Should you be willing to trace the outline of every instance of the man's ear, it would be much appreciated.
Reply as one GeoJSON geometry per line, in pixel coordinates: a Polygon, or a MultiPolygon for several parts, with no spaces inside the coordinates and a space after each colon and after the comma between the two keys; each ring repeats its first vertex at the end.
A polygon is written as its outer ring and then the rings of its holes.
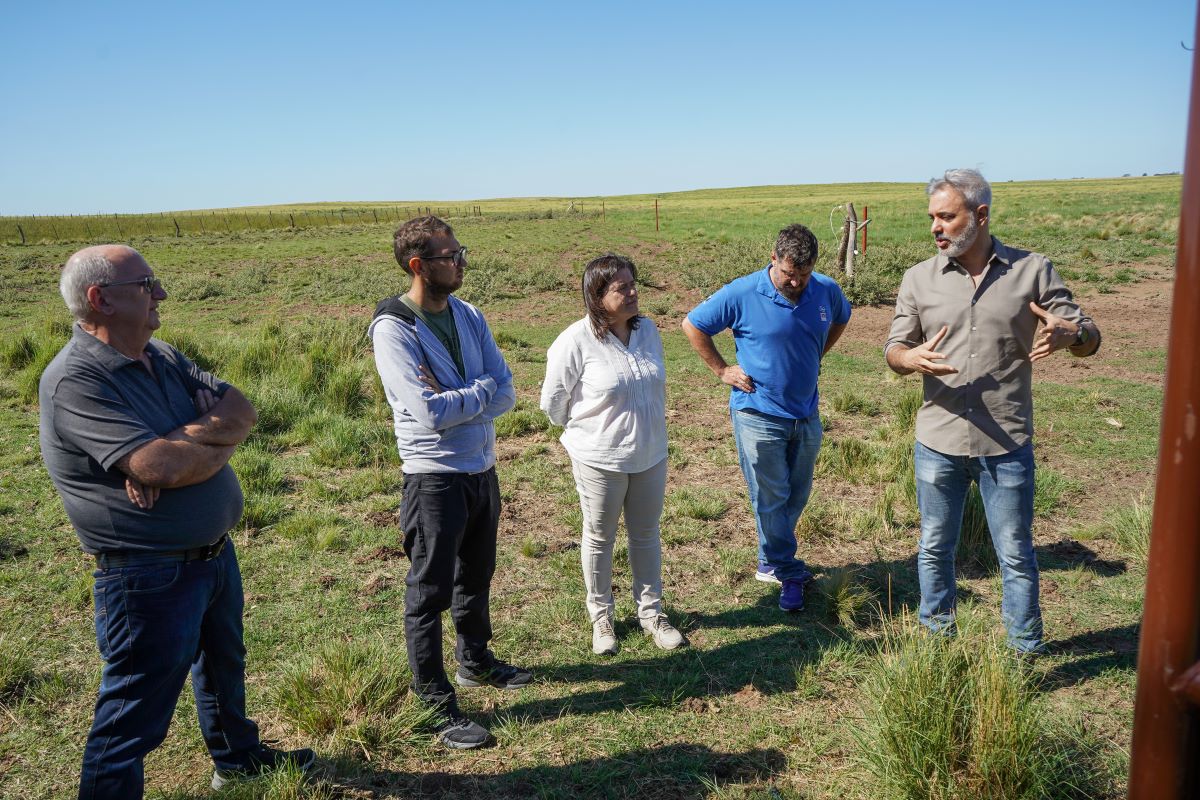
{"type": "Polygon", "coordinates": [[[421,273],[420,267],[422,266],[422,262],[419,256],[415,256],[409,259],[408,265],[413,277],[418,277],[421,273]]]}
{"type": "Polygon", "coordinates": [[[975,212],[976,216],[976,221],[980,226],[984,226],[988,224],[990,215],[990,208],[986,203],[978,207],[975,212]]]}
{"type": "Polygon", "coordinates": [[[107,315],[111,307],[102,294],[102,287],[94,284],[87,287],[86,292],[86,298],[91,309],[95,312],[107,315]]]}

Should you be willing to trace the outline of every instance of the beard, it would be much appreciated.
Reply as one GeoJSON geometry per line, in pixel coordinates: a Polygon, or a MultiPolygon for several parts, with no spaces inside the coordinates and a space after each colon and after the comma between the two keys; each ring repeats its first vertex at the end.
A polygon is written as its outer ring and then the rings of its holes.
{"type": "Polygon", "coordinates": [[[969,250],[975,242],[979,231],[979,225],[973,214],[968,217],[968,223],[966,228],[955,237],[940,237],[940,241],[949,241],[949,246],[941,252],[948,258],[961,256],[969,250]]]}
{"type": "Polygon", "coordinates": [[[463,275],[456,271],[446,276],[437,275],[439,276],[430,275],[426,276],[425,283],[426,291],[431,295],[435,297],[443,298],[447,297],[461,287],[463,279],[463,275]]]}

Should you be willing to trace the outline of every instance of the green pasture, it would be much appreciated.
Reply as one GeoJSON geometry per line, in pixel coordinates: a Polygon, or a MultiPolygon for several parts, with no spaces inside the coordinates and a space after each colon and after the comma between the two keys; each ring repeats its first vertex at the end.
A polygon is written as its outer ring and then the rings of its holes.
{"type": "MultiPolygon", "coordinates": [[[[309,205],[193,212],[224,227],[157,226],[173,213],[124,219],[126,237],[106,228],[79,235],[80,218],[53,218],[58,234],[18,239],[13,218],[0,221],[0,559],[0,797],[71,797],[101,668],[92,633],[89,567],[41,464],[37,444],[36,378],[70,332],[56,280],[63,260],[84,244],[120,238],[145,254],[168,291],[160,335],[247,393],[259,410],[259,425],[233,461],[246,494],[246,513],[234,536],[245,579],[249,705],[267,737],[318,749],[324,768],[315,782],[286,774],[224,791],[225,797],[1004,798],[1124,796],[1151,485],[1156,457],[1164,352],[1149,345],[1101,350],[1106,371],[1055,371],[1035,384],[1038,461],[1036,538],[1050,654],[1029,664],[1011,658],[998,641],[1000,586],[978,502],[969,503],[960,560],[961,636],[944,642],[914,633],[916,512],[910,465],[917,382],[892,376],[881,361],[881,338],[856,334],[855,326],[884,316],[904,269],[931,255],[923,189],[918,184],[856,184],[711,190],[640,196],[309,205]],[[497,422],[500,483],[506,505],[493,598],[496,653],[536,670],[535,685],[521,691],[463,690],[459,700],[496,737],[495,748],[450,753],[433,745],[409,696],[401,614],[406,566],[395,518],[402,480],[387,409],[364,331],[375,301],[408,285],[391,254],[390,230],[416,206],[446,209],[470,258],[461,297],[482,307],[515,374],[518,408],[497,422]],[[807,610],[795,616],[777,611],[775,590],[753,580],[754,530],[724,411],[727,394],[692,353],[678,327],[682,316],[709,291],[764,264],[777,229],[801,221],[819,234],[822,270],[830,272],[842,203],[870,208],[869,243],[850,293],[862,311],[823,368],[821,413],[827,431],[812,501],[798,527],[802,554],[818,572],[807,610]],[[692,643],[685,651],[658,652],[633,622],[624,545],[619,542],[615,568],[621,653],[610,660],[591,655],[578,564],[579,511],[567,459],[536,403],[548,344],[582,312],[577,286],[584,262],[607,249],[627,254],[638,264],[642,307],[663,329],[669,380],[670,481],[663,525],[666,610],[692,643]],[[274,224],[306,211],[330,224],[274,224]]],[[[1176,176],[995,185],[993,232],[1008,243],[1048,253],[1082,299],[1128,298],[1171,271],[1181,180],[1176,176]]],[[[210,770],[186,690],[168,740],[146,762],[151,798],[207,798],[210,770]]]]}

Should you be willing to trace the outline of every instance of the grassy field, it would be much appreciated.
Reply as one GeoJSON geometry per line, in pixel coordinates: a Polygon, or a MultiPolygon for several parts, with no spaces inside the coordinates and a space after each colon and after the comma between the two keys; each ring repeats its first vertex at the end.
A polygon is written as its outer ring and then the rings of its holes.
{"type": "MultiPolygon", "coordinates": [[[[494,732],[497,747],[453,754],[432,744],[407,694],[402,619],[404,561],[395,518],[402,480],[386,407],[363,331],[376,300],[407,288],[390,248],[391,220],[293,228],[264,226],[124,237],[149,259],[168,291],[160,335],[247,392],[259,409],[260,425],[234,459],[248,502],[235,539],[245,579],[249,707],[268,737],[318,749],[324,776],[306,786],[290,775],[223,793],[231,797],[540,797],[791,798],[1123,796],[1126,779],[1149,497],[1155,463],[1180,181],[1179,177],[997,184],[992,231],[1006,242],[1048,253],[1106,334],[1101,354],[1079,365],[1064,353],[1036,371],[1037,548],[1051,655],[1030,664],[1015,663],[997,644],[999,580],[976,503],[969,506],[959,583],[967,618],[961,638],[948,644],[912,634],[917,526],[911,471],[912,422],[918,383],[890,375],[879,353],[902,270],[931,254],[922,187],[912,184],[767,187],[661,194],[656,232],[653,197],[473,201],[483,213],[451,219],[472,254],[461,296],[484,309],[515,374],[519,406],[497,422],[503,512],[493,606],[497,654],[535,669],[538,681],[524,691],[463,690],[462,706],[494,732]],[[798,220],[817,231],[826,273],[836,247],[829,214],[847,200],[871,209],[870,243],[849,293],[857,302],[850,329],[823,366],[821,411],[827,432],[812,501],[800,524],[801,554],[819,573],[808,609],[791,617],[776,610],[775,591],[753,580],[754,529],[729,430],[725,392],[691,352],[678,327],[682,316],[711,290],[764,264],[777,229],[798,220]],[[577,279],[587,259],[609,249],[632,256],[639,267],[642,308],[663,330],[669,380],[670,483],[663,525],[666,608],[693,646],[663,654],[636,629],[622,542],[615,563],[621,654],[609,660],[591,655],[578,562],[579,513],[567,458],[536,404],[547,345],[582,312],[577,279]]],[[[101,668],[92,633],[89,567],[41,464],[37,444],[36,378],[69,334],[69,319],[55,288],[63,260],[86,241],[64,227],[63,236],[0,246],[0,638],[0,797],[66,797],[72,793],[101,668]]],[[[147,760],[151,797],[206,797],[210,770],[187,692],[167,742],[147,760]]],[[[288,208],[229,213],[276,219],[288,208]]]]}

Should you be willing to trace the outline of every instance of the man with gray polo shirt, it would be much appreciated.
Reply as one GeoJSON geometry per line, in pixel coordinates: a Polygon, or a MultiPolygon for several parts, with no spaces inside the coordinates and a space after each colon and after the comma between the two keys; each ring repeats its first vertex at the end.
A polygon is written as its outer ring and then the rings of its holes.
{"type": "Polygon", "coordinates": [[[914,464],[921,530],[917,567],[921,590],[920,621],[934,631],[952,630],[956,599],[954,561],[969,483],[977,481],[1000,567],[1003,589],[1002,612],[1010,646],[1020,652],[1039,652],[1043,642],[1038,568],[1032,542],[1034,483],[1032,384],[1033,363],[1067,347],[1076,357],[1091,356],[1100,346],[1100,334],[1094,322],[1083,314],[1047,257],[1007,246],[989,234],[991,187],[976,170],[955,169],[928,183],[930,227],[940,254],[909,269],[903,278],[885,351],[888,366],[899,374],[922,373],[925,402],[917,413],[914,464]]]}
{"type": "Polygon", "coordinates": [[[143,793],[143,758],[164,740],[185,678],[191,673],[199,724],[215,766],[212,787],[288,763],[307,769],[315,759],[312,750],[278,751],[260,742],[257,726],[245,714],[242,578],[228,533],[242,515],[242,492],[228,460],[256,421],[256,412],[240,391],[198,368],[175,348],[150,336],[159,327],[158,304],[168,296],[146,261],[132,247],[103,245],[79,250],[64,266],[59,289],[77,321],[71,339],[50,363],[40,380],[40,439],[43,458],[83,548],[96,562],[94,593],[96,637],[104,667],[93,723],[84,752],[79,798],[141,798],[143,793]]]}

